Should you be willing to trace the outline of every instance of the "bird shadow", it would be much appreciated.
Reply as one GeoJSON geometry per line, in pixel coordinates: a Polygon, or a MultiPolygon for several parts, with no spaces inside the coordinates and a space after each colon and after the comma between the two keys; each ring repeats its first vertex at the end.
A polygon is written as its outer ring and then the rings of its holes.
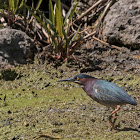
{"type": "Polygon", "coordinates": [[[125,128],[121,129],[116,128],[115,130],[119,131],[117,132],[126,131],[133,131],[140,132],[138,129],[136,129],[124,127],[125,128]]]}

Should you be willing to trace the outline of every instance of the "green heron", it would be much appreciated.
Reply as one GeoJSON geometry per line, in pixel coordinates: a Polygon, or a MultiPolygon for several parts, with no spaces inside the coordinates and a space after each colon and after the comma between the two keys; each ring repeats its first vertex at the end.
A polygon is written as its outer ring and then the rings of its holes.
{"type": "Polygon", "coordinates": [[[104,80],[98,79],[88,75],[84,74],[81,74],[77,75],[73,78],[63,79],[65,80],[59,80],[59,82],[69,81],[74,82],[78,84],[82,85],[83,90],[87,93],[87,95],[91,97],[92,99],[101,104],[109,107],[113,108],[114,111],[110,114],[109,118],[109,122],[111,126],[111,129],[114,130],[114,124],[116,120],[116,113],[120,108],[120,106],[126,104],[137,105],[136,101],[124,90],[115,84],[104,80]],[[114,118],[114,121],[112,121],[112,117],[113,119],[114,118]],[[115,116],[113,117],[113,113],[115,116]]]}

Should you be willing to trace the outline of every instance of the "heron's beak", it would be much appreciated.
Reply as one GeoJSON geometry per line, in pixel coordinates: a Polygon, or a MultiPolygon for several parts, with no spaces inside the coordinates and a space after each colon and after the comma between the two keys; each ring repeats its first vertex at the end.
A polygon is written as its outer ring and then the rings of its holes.
{"type": "Polygon", "coordinates": [[[82,83],[81,82],[76,80],[73,78],[67,78],[69,79],[64,79],[57,81],[60,82],[72,82],[82,85],[82,83]]]}
{"type": "Polygon", "coordinates": [[[60,82],[64,82],[68,81],[69,82],[74,82],[76,80],[73,78],[67,78],[69,79],[64,79],[57,81],[60,82]]]}

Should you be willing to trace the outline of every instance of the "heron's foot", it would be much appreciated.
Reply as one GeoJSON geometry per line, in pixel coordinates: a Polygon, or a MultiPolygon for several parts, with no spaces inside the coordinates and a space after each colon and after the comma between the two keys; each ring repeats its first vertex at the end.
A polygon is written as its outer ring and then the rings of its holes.
{"type": "Polygon", "coordinates": [[[117,115],[118,116],[116,112],[115,115],[116,116],[111,116],[115,119],[117,119],[117,115]]]}
{"type": "Polygon", "coordinates": [[[117,119],[116,115],[115,117],[114,115],[113,119],[114,118],[113,123],[114,125],[117,119]]]}
{"type": "Polygon", "coordinates": [[[109,117],[109,121],[111,128],[111,132],[114,128],[114,125],[112,121],[112,115],[110,115],[109,117]]]}
{"type": "Polygon", "coordinates": [[[111,129],[111,132],[115,133],[118,132],[116,129],[111,129]]]}

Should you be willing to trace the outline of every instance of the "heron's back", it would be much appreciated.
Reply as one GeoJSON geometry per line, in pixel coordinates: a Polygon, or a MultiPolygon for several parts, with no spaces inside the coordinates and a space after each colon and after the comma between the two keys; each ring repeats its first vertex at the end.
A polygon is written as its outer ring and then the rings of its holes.
{"type": "Polygon", "coordinates": [[[108,104],[112,105],[110,104],[126,104],[137,105],[136,101],[124,90],[115,84],[114,84],[110,82],[108,82],[104,80],[97,80],[95,84],[93,86],[93,92],[96,99],[97,97],[97,99],[99,103],[106,104],[106,105],[108,104]]]}

